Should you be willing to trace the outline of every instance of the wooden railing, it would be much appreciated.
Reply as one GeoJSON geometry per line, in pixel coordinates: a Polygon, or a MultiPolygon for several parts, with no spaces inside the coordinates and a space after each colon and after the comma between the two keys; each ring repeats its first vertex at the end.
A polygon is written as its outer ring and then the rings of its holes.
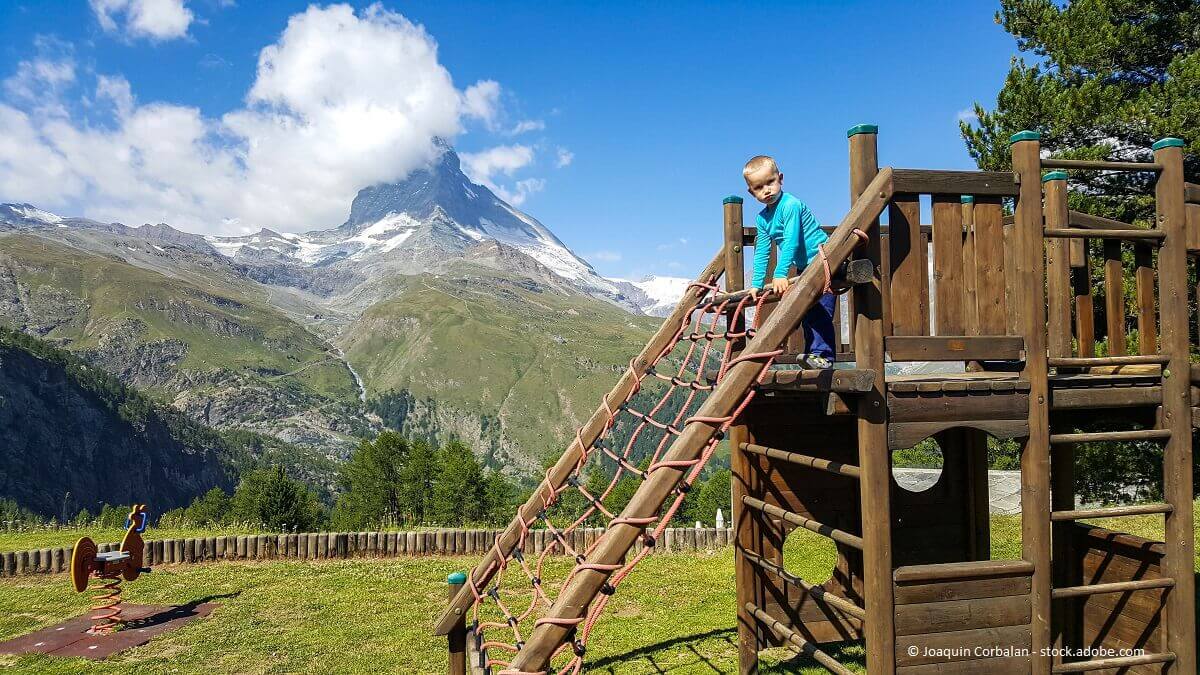
{"type": "MultiPolygon", "coordinates": [[[[226,535],[206,537],[146,540],[143,553],[146,566],[245,560],[311,560],[434,556],[479,555],[489,550],[502,529],[449,529],[424,531],[226,535]]],[[[0,553],[0,578],[28,574],[49,574],[68,571],[73,547],[57,547],[0,553]]],[[[666,528],[660,550],[676,552],[710,550],[730,545],[733,537],[731,528],[666,528]]],[[[603,528],[582,528],[566,534],[572,548],[585,549],[603,532],[603,528]]],[[[538,555],[554,540],[547,530],[532,530],[525,551],[538,555]]],[[[112,543],[98,546],[101,552],[118,549],[118,544],[112,543]]]]}

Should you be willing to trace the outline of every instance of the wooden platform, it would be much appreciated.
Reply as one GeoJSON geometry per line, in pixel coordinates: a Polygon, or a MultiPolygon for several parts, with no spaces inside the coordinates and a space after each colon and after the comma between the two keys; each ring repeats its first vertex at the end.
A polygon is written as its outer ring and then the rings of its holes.
{"type": "Polygon", "coordinates": [[[122,651],[145,644],[155,637],[174,630],[191,621],[211,614],[219,603],[205,602],[192,605],[172,606],[122,604],[122,617],[127,620],[126,626],[117,632],[106,635],[91,635],[86,632],[93,623],[89,613],[32,633],[0,643],[0,653],[16,655],[38,653],[67,657],[78,657],[100,660],[122,651]]]}

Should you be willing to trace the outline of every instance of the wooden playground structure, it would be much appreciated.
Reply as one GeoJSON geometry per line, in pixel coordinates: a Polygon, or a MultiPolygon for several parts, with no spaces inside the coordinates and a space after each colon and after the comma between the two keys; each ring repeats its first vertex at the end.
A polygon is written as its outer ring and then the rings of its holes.
{"type": "Polygon", "coordinates": [[[1189,256],[1200,255],[1200,186],[1184,183],[1182,140],[1166,138],[1154,144],[1152,163],[1042,159],[1038,134],[1024,131],[1011,137],[1012,172],[880,169],[875,126],[859,125],[849,131],[851,209],[824,245],[828,265],[810,264],[782,297],[761,297],[749,331],[744,276],[745,247],[754,245],[737,196],[724,199],[724,246],[474,571],[457,579],[434,632],[450,636],[450,672],[485,671],[490,661],[467,662],[467,608],[500,596],[484,589],[510,558],[518,560],[529,529],[576,478],[594,447],[621,461],[601,440],[665,348],[701,334],[681,328],[698,306],[721,316],[730,348],[698,413],[666,427],[671,446],[645,472],[632,500],[584,552],[555,598],[547,597],[531,630],[518,638],[502,673],[572,672],[551,666],[551,659],[573,645],[577,668],[592,624],[622,578],[655,541],[648,531],[722,436],[728,439],[732,456],[740,672],[756,673],[761,648],[789,644],[836,674],[852,672],[820,648],[823,643],[864,640],[868,673],[1196,673],[1192,436],[1200,370],[1189,364],[1197,318],[1189,312],[1189,256]],[[1073,487],[1076,444],[1132,441],[1162,446],[1163,502],[1093,509],[1078,506],[1073,487]],[[1152,229],[1071,211],[1067,202],[1068,171],[1137,171],[1154,177],[1155,221],[1152,229]],[[847,343],[839,331],[839,369],[773,370],[803,352],[798,322],[850,259],[868,262],[873,274],[849,281],[847,343]],[[987,436],[1019,443],[1021,473],[1021,558],[990,559],[987,436]],[[798,527],[831,538],[837,547],[837,564],[829,581],[812,585],[784,569],[783,541],[798,527]],[[934,438],[945,459],[934,486],[917,493],[900,488],[892,476],[892,452],[934,438]],[[1165,521],[1165,541],[1155,542],[1081,523],[1088,519],[1158,513],[1165,521]],[[1102,241],[1107,354],[1098,356],[1088,240],[1102,241]],[[1127,353],[1123,246],[1133,250],[1138,353],[1127,353]],[[963,373],[888,375],[888,362],[958,362],[963,373]],[[1101,416],[1114,430],[1079,432],[1101,416]],[[922,196],[928,195],[932,224],[922,225],[922,196]],[[724,274],[723,293],[704,282],[724,274]]]}

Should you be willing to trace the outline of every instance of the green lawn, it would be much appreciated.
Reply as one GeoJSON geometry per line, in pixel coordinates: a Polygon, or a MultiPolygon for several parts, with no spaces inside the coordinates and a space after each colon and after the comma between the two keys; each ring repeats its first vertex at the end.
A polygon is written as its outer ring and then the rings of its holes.
{"type": "MultiPolygon", "coordinates": [[[[445,601],[447,573],[468,569],[478,558],[468,557],[302,562],[226,563],[161,567],[127,586],[125,597],[135,603],[180,604],[209,600],[221,603],[214,615],[102,663],[57,658],[0,656],[0,667],[27,672],[381,672],[444,673],[445,640],[430,635],[431,622],[445,601]]],[[[736,673],[735,599],[731,547],[710,553],[664,554],[648,557],[613,597],[589,644],[589,673],[736,673]]],[[[14,637],[84,612],[85,597],[71,591],[64,575],[0,579],[0,640],[14,637]]],[[[784,550],[789,569],[813,581],[822,581],[833,555],[827,540],[803,531],[790,535],[784,550]]],[[[993,557],[1016,557],[1019,522],[1016,517],[993,518],[993,557]]],[[[808,660],[794,658],[788,649],[763,652],[764,672],[824,673],[808,660]]],[[[1161,517],[1121,519],[1133,531],[1152,538],[1161,527],[1161,517]]],[[[830,650],[855,669],[861,669],[863,654],[858,644],[830,650]]],[[[544,578],[562,580],[570,561],[561,558],[550,560],[544,578]]],[[[529,588],[522,575],[512,570],[508,588],[529,588]]],[[[505,596],[515,608],[522,606],[517,598],[505,596]]]]}

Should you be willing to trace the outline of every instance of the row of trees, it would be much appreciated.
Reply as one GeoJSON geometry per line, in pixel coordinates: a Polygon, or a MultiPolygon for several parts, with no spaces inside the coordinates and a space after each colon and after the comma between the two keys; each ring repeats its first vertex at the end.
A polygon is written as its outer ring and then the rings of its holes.
{"type": "MultiPolygon", "coordinates": [[[[325,528],[354,531],[384,527],[494,525],[508,524],[518,505],[528,499],[533,487],[523,488],[498,470],[485,470],[468,446],[454,440],[438,448],[423,440],[405,438],[390,430],[369,441],[364,440],[340,469],[338,496],[330,509],[305,484],[286,475],[281,467],[254,470],[245,474],[232,495],[216,487],[186,506],[164,514],[162,524],[210,527],[246,524],[275,531],[325,528]]],[[[728,516],[730,505],[730,472],[719,468],[688,492],[673,521],[683,525],[697,520],[713,524],[718,508],[728,516]]],[[[591,505],[581,490],[568,489],[550,514],[554,523],[560,528],[582,517],[591,505]]],[[[605,508],[616,514],[628,504],[641,480],[629,475],[618,482],[603,501],[605,508]]],[[[587,471],[582,489],[595,497],[607,490],[612,474],[610,468],[594,465],[587,471]]],[[[595,509],[584,524],[601,525],[607,518],[595,509]]]]}

